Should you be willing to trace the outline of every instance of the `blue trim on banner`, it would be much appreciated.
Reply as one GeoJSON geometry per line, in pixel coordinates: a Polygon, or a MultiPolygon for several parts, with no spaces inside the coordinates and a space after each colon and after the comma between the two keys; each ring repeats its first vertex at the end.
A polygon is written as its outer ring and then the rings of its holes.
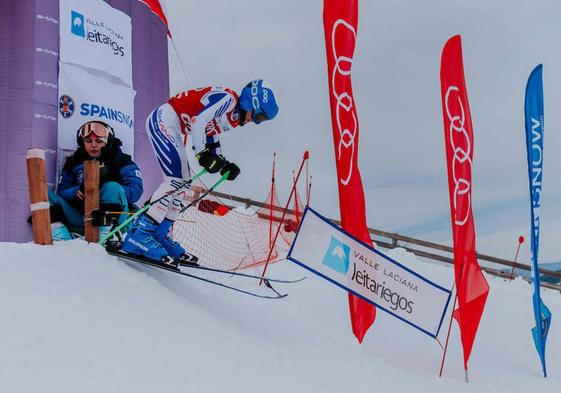
{"type": "Polygon", "coordinates": [[[305,210],[301,220],[300,225],[287,255],[287,259],[314,273],[337,286],[390,314],[400,320],[433,338],[437,337],[441,328],[446,312],[450,303],[451,295],[451,291],[421,276],[407,267],[394,260],[388,256],[375,249],[371,246],[353,236],[310,207],[308,205],[305,210]],[[435,335],[431,333],[413,323],[406,320],[398,315],[369,299],[338,282],[311,268],[292,256],[293,249],[298,237],[300,230],[305,218],[309,211],[338,231],[343,233],[383,258],[402,268],[412,274],[429,284],[449,294],[435,335]]]}

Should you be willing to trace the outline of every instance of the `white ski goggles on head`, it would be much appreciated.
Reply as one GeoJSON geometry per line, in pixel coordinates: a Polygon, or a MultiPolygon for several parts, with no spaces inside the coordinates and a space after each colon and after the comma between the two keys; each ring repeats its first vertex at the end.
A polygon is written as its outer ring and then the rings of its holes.
{"type": "Polygon", "coordinates": [[[92,121],[84,124],[80,128],[78,132],[78,136],[82,138],[86,138],[93,133],[99,139],[106,143],[108,142],[109,134],[113,132],[112,128],[108,125],[104,123],[92,121]]]}

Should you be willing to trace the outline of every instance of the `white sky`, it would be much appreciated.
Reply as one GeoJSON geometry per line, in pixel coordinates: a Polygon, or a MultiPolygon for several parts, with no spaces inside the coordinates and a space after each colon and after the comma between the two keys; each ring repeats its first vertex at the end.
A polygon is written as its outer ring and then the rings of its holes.
{"type": "MultiPolygon", "coordinates": [[[[479,251],[513,259],[518,234],[529,234],[529,197],[525,148],[523,106],[525,85],[530,71],[539,63],[544,63],[545,134],[541,256],[544,262],[561,259],[558,235],[561,222],[561,154],[561,117],[557,108],[561,103],[561,44],[559,40],[561,2],[552,0],[440,1],[391,0],[385,1],[364,0],[359,3],[358,41],[353,70],[353,85],[360,123],[360,165],[367,201],[369,226],[451,245],[449,207],[440,94],[439,70],[441,50],[447,39],[456,34],[462,34],[465,71],[475,136],[473,202],[479,251]]],[[[275,86],[281,110],[278,117],[271,123],[237,129],[222,138],[226,157],[241,165],[242,175],[222,191],[263,201],[269,189],[272,154],[277,151],[277,186],[283,205],[288,195],[293,169],[297,169],[304,149],[311,152],[310,170],[313,180],[311,205],[327,216],[338,217],[336,177],[328,100],[321,0],[236,0],[216,0],[196,1],[163,0],[177,48],[196,87],[214,84],[231,87],[239,91],[249,80],[260,77],[269,80],[275,86]]],[[[170,46],[171,93],[183,90],[188,86],[174,51],[170,46]]],[[[529,247],[524,247],[520,261],[528,263],[529,247]]]]}

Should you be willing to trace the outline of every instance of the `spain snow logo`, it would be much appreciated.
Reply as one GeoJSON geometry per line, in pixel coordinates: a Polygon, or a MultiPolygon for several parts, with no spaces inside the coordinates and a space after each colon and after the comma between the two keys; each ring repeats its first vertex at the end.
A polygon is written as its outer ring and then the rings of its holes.
{"type": "Polygon", "coordinates": [[[331,237],[330,243],[322,262],[323,264],[344,275],[348,272],[349,266],[349,261],[350,247],[332,236],[331,237]]]}
{"type": "Polygon", "coordinates": [[[81,14],[75,11],[71,11],[71,33],[85,38],[84,16],[81,14]]]}
{"type": "Polygon", "coordinates": [[[74,110],[74,103],[73,99],[69,96],[64,94],[59,99],[59,110],[63,118],[68,118],[73,114],[74,110]]]}

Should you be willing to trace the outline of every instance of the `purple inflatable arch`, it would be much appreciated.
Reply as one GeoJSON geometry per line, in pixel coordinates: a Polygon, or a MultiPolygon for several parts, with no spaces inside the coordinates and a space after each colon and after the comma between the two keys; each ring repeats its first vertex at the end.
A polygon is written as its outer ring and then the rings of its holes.
{"type": "MultiPolygon", "coordinates": [[[[55,183],[57,131],[59,16],[59,0],[4,0],[0,14],[0,241],[24,242],[32,239],[31,227],[25,222],[30,214],[25,157],[28,147],[42,147],[46,149],[47,180],[51,188],[55,183]]],[[[166,28],[157,16],[153,14],[145,4],[137,0],[110,0],[106,2],[131,16],[132,20],[133,62],[133,87],[137,93],[135,99],[135,160],[142,169],[146,191],[152,191],[162,178],[144,130],[145,118],[151,110],[169,98],[168,58],[166,28]]]]}

